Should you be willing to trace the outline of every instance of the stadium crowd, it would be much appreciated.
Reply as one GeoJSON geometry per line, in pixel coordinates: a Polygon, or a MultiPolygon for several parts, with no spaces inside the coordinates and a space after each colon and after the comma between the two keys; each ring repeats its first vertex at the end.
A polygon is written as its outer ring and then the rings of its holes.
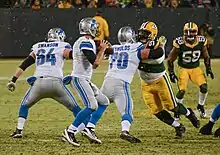
{"type": "Polygon", "coordinates": [[[153,8],[157,7],[164,8],[183,8],[181,7],[188,8],[208,8],[219,7],[220,3],[220,1],[218,0],[2,0],[4,1],[4,5],[5,7],[16,8],[33,8],[31,9],[37,10],[43,8],[62,8],[60,9],[67,8],[153,8]]]}

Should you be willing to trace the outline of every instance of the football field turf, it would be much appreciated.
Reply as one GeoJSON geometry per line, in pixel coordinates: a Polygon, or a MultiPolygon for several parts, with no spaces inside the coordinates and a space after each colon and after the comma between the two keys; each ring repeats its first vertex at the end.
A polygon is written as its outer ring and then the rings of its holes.
{"type": "MultiPolygon", "coordinates": [[[[0,132],[0,155],[23,154],[27,155],[38,154],[49,154],[53,155],[58,154],[72,154],[76,155],[83,154],[135,154],[133,155],[143,154],[220,154],[220,139],[209,136],[203,136],[198,133],[198,130],[193,127],[186,118],[182,117],[181,121],[186,127],[185,137],[181,139],[174,139],[175,135],[174,129],[164,124],[151,115],[143,101],[140,86],[140,82],[138,76],[136,75],[132,83],[131,88],[132,95],[134,102],[134,121],[130,133],[136,136],[142,140],[142,143],[136,144],[132,144],[119,138],[119,135],[121,127],[120,122],[121,118],[114,103],[109,106],[97,126],[96,130],[97,136],[101,139],[103,143],[102,145],[90,144],[88,140],[80,134],[76,135],[81,145],[80,147],[74,147],[67,143],[62,142],[60,139],[63,129],[72,123],[73,118],[72,114],[65,107],[50,99],[43,100],[38,103],[29,110],[29,116],[24,129],[24,137],[21,139],[13,139],[9,137],[16,127],[18,111],[20,104],[20,102],[29,86],[24,79],[33,74],[34,67],[29,68],[20,79],[17,83],[15,92],[12,93],[7,90],[6,85],[13,74],[17,66],[20,64],[21,60],[0,60],[0,132]]],[[[220,69],[220,60],[213,60],[212,64],[215,77],[214,81],[208,78],[209,93],[206,104],[207,111],[209,116],[216,103],[218,103],[220,99],[220,69]]],[[[198,89],[190,81],[185,98],[184,103],[195,110],[198,102],[198,89]]],[[[100,87],[103,81],[104,75],[107,69],[108,62],[103,62],[99,68],[95,72],[92,81],[100,87]]],[[[64,75],[70,74],[72,67],[72,61],[66,61],[64,68],[64,75]]],[[[83,106],[76,93],[74,95],[82,108],[83,106]]],[[[201,121],[201,126],[209,120],[207,119],[201,121]]],[[[214,128],[220,127],[220,123],[218,121],[214,128]]],[[[177,90],[177,86],[173,85],[176,93],[177,90]]]]}

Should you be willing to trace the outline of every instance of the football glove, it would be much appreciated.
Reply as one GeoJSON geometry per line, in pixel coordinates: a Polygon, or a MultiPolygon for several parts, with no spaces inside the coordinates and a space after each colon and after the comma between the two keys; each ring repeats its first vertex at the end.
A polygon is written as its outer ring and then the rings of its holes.
{"type": "Polygon", "coordinates": [[[211,79],[214,79],[214,75],[210,67],[207,67],[206,70],[206,75],[209,76],[210,74],[211,79]]]}
{"type": "Polygon", "coordinates": [[[16,86],[16,84],[14,82],[10,81],[7,85],[8,90],[12,92],[15,90],[16,86]]]}
{"type": "Polygon", "coordinates": [[[178,78],[173,71],[172,72],[171,71],[169,75],[170,77],[170,81],[174,83],[176,83],[176,79],[178,82],[178,78]]]}

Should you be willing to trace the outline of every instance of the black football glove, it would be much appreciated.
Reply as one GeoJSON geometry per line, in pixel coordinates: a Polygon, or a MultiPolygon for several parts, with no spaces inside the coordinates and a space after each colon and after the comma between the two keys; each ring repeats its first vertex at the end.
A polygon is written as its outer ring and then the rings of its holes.
{"type": "Polygon", "coordinates": [[[214,75],[210,67],[207,67],[206,70],[206,75],[209,76],[210,74],[211,79],[214,79],[214,75]]]}
{"type": "Polygon", "coordinates": [[[178,78],[173,71],[172,72],[171,71],[169,75],[170,77],[170,81],[174,83],[176,83],[176,79],[178,82],[178,78]]]}

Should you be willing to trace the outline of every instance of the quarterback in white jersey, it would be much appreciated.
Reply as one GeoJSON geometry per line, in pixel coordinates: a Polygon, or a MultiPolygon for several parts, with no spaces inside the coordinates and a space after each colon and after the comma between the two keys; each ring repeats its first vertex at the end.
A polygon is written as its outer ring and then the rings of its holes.
{"type": "MultiPolygon", "coordinates": [[[[77,115],[75,119],[72,123],[68,128],[64,130],[63,134],[63,138],[71,144],[75,146],[79,146],[80,145],[75,138],[75,134],[79,132],[80,128],[82,128],[78,126],[85,120],[97,109],[106,108],[109,103],[109,99],[91,82],[91,78],[93,73],[93,69],[97,68],[103,59],[104,53],[108,45],[106,41],[101,41],[98,53],[96,53],[97,49],[94,40],[98,33],[98,24],[96,20],[88,17],[81,20],[79,24],[79,31],[83,36],[79,37],[75,42],[73,46],[73,65],[72,80],[71,84],[73,88],[77,91],[83,102],[86,107],[77,115]]],[[[89,122],[84,130],[86,135],[92,140],[98,143],[102,143],[97,137],[90,123],[89,122]]],[[[94,120],[89,120],[92,122],[94,120]]]]}
{"type": "MultiPolygon", "coordinates": [[[[135,41],[135,31],[130,27],[126,26],[121,28],[118,33],[118,39],[121,45],[113,45],[112,47],[114,50],[114,54],[110,57],[109,61],[109,69],[105,77],[105,79],[101,88],[102,93],[108,97],[110,101],[115,102],[119,112],[121,113],[122,118],[121,127],[122,125],[120,137],[121,138],[128,141],[132,143],[137,143],[141,142],[139,139],[129,134],[130,127],[132,123],[133,119],[133,101],[131,97],[130,88],[130,84],[132,81],[135,73],[138,67],[141,60],[145,60],[154,55],[154,52],[151,52],[150,49],[145,48],[143,44],[135,41]]],[[[91,119],[96,116],[96,112],[94,112],[91,119]]]]}
{"type": "Polygon", "coordinates": [[[46,42],[40,42],[32,46],[32,50],[30,54],[22,63],[17,69],[15,74],[12,79],[7,86],[10,91],[15,91],[15,86],[16,81],[28,67],[35,63],[36,65],[36,69],[34,75],[27,80],[31,86],[25,95],[24,99],[22,100],[19,112],[18,125],[17,123],[16,131],[10,137],[17,138],[22,138],[22,131],[26,120],[28,116],[28,112],[31,107],[40,100],[44,98],[51,98],[57,101],[62,104],[72,112],[76,116],[81,109],[80,108],[71,93],[64,84],[62,79],[63,77],[63,70],[62,72],[64,62],[64,58],[72,58],[72,49],[68,42],[64,42],[65,34],[63,30],[59,28],[52,28],[48,33],[48,38],[46,42]]]}

